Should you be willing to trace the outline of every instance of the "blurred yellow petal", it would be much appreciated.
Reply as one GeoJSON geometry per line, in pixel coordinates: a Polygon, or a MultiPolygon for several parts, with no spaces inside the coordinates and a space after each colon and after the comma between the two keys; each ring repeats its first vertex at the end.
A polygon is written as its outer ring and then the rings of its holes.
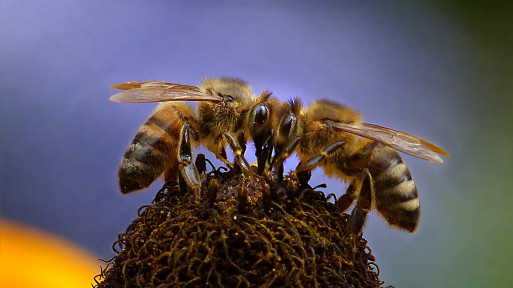
{"type": "Polygon", "coordinates": [[[71,287],[91,287],[94,276],[100,272],[100,262],[87,252],[67,241],[41,231],[13,222],[0,218],[0,287],[71,287]]]}

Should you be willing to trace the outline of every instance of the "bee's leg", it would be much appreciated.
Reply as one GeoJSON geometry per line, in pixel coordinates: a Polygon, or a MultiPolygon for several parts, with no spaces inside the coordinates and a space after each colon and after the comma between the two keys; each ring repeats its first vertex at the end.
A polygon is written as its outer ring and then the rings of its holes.
{"type": "Polygon", "coordinates": [[[246,149],[246,141],[245,134],[244,130],[240,130],[238,133],[237,138],[237,143],[240,145],[241,149],[241,154],[244,155],[245,155],[246,149]]]}
{"type": "Polygon", "coordinates": [[[315,168],[317,164],[327,156],[335,151],[340,147],[346,143],[343,141],[339,141],[333,143],[329,145],[320,152],[320,154],[316,155],[313,157],[304,162],[301,162],[296,169],[296,170],[300,171],[311,170],[315,168]]]}
{"type": "Polygon", "coordinates": [[[301,139],[300,137],[296,137],[291,143],[289,143],[287,147],[282,151],[277,151],[278,155],[275,155],[271,165],[275,168],[281,166],[279,165],[283,165],[283,163],[290,155],[295,149],[299,143],[301,139]]]}
{"type": "Polygon", "coordinates": [[[271,163],[271,167],[272,167],[277,171],[278,177],[280,181],[283,180],[284,167],[283,164],[286,159],[291,155],[299,143],[301,139],[300,137],[297,137],[287,145],[283,151],[276,151],[276,154],[273,159],[271,163]]]}
{"type": "Polygon", "coordinates": [[[191,132],[190,124],[186,122],[183,126],[181,130],[179,143],[178,158],[180,175],[179,179],[183,179],[186,183],[189,188],[194,192],[195,201],[198,202],[200,201],[200,191],[201,185],[200,176],[198,171],[196,167],[192,161],[192,148],[190,136],[191,132]]]}
{"type": "MultiPolygon", "coordinates": [[[[372,177],[368,169],[364,169],[361,178],[354,181],[361,182],[357,184],[360,188],[358,198],[356,205],[351,214],[351,217],[348,226],[350,233],[356,236],[360,236],[363,232],[363,228],[365,224],[367,217],[368,212],[371,210],[372,203],[372,199],[374,194],[372,177]]],[[[353,196],[356,192],[352,192],[353,196]]]]}
{"type": "Polygon", "coordinates": [[[242,153],[243,150],[238,141],[230,134],[226,132],[223,134],[225,138],[233,152],[235,156],[235,164],[239,167],[240,167],[242,172],[247,175],[251,174],[250,166],[246,159],[242,153]]]}
{"type": "Polygon", "coordinates": [[[342,212],[346,211],[358,196],[358,194],[361,189],[362,181],[359,179],[351,182],[348,187],[346,191],[342,196],[338,198],[335,204],[340,210],[342,212]]]}
{"type": "Polygon", "coordinates": [[[222,134],[215,138],[214,144],[208,145],[207,146],[208,150],[212,152],[213,152],[217,159],[223,162],[229,169],[233,168],[233,164],[227,159],[227,154],[224,145],[224,141],[223,136],[222,134]]]}

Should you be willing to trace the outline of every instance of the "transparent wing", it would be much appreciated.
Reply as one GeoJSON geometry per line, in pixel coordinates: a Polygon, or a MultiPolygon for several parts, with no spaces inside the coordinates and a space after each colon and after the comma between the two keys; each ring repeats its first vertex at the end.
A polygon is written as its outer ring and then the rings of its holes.
{"type": "Polygon", "coordinates": [[[122,102],[139,103],[154,102],[177,101],[208,101],[217,102],[222,100],[222,97],[201,92],[198,87],[180,84],[157,81],[148,81],[144,82],[134,81],[111,85],[111,88],[124,90],[110,97],[109,100],[116,102],[122,102]]]}
{"type": "Polygon", "coordinates": [[[400,131],[380,126],[374,124],[362,123],[361,126],[341,123],[335,123],[334,126],[337,130],[354,134],[377,141],[407,154],[435,163],[443,163],[443,161],[438,154],[440,154],[448,157],[451,155],[441,148],[423,139],[405,132],[400,131]]]}

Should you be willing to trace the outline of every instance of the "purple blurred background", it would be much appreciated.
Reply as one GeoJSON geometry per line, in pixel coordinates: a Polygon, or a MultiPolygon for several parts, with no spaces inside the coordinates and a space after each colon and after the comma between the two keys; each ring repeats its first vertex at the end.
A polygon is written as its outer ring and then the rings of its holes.
{"type": "MultiPolygon", "coordinates": [[[[134,218],[138,207],[150,202],[161,184],[156,184],[147,191],[127,196],[120,195],[116,183],[117,167],[127,145],[155,105],[151,104],[122,104],[109,102],[111,84],[133,80],[160,80],[194,85],[209,76],[237,76],[249,81],[257,94],[267,87],[283,100],[299,95],[307,105],[312,99],[324,97],[345,103],[359,110],[367,121],[416,134],[446,148],[453,155],[441,166],[404,155],[417,184],[422,205],[422,216],[417,234],[410,234],[390,228],[373,212],[365,231],[381,271],[381,278],[395,287],[459,287],[502,286],[512,269],[513,151],[513,52],[512,5],[498,2],[457,5],[441,1],[395,2],[392,6],[376,1],[362,3],[281,1],[239,2],[219,1],[215,4],[205,1],[182,3],[168,1],[54,1],[34,2],[2,0],[0,4],[0,162],[1,216],[38,227],[72,240],[105,260],[112,257],[111,244],[134,218]]],[[[343,189],[338,179],[329,179],[317,170],[312,183],[328,183],[327,191],[341,193],[343,189]]],[[[298,163],[291,157],[286,166],[291,169],[298,163]]]]}

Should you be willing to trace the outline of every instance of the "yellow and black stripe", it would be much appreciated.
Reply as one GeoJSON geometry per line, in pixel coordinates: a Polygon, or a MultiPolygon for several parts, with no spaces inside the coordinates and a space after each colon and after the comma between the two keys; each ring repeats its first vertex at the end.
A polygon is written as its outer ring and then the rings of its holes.
{"type": "Polygon", "coordinates": [[[381,215],[385,218],[390,225],[406,230],[410,232],[414,232],[418,224],[420,213],[420,205],[416,185],[412,179],[411,174],[408,168],[401,158],[397,151],[389,147],[385,146],[380,149],[378,155],[371,163],[370,172],[373,177],[376,208],[381,215]]]}
{"type": "Polygon", "coordinates": [[[178,168],[177,148],[179,141],[181,129],[185,122],[192,117],[192,109],[189,105],[179,102],[168,102],[159,104],[155,110],[143,126],[140,127],[125,153],[118,171],[119,185],[122,193],[124,194],[139,190],[147,187],[157,179],[161,175],[165,173],[165,181],[176,180],[178,168]]]}

